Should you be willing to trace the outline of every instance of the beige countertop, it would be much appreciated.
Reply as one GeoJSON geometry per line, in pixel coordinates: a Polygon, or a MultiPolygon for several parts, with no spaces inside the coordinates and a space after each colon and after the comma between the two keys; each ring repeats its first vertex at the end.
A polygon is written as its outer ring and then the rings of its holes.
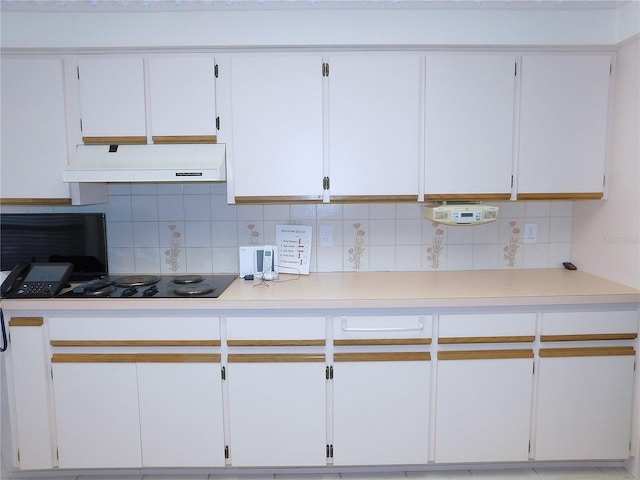
{"type": "Polygon", "coordinates": [[[411,308],[566,305],[606,303],[640,303],[640,291],[579,271],[559,269],[539,269],[421,272],[354,272],[314,273],[302,276],[281,275],[279,280],[268,282],[237,280],[217,299],[193,298],[160,299],[156,298],[142,299],[74,299],[2,300],[5,310],[67,310],[90,309],[94,310],[115,309],[139,310],[148,309],[232,310],[366,308],[411,308]]]}

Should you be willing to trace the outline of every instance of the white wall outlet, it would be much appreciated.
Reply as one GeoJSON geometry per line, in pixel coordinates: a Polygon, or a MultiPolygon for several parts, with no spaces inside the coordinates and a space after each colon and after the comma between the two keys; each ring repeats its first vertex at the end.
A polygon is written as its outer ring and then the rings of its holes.
{"type": "Polygon", "coordinates": [[[319,239],[320,246],[329,247],[333,246],[333,226],[329,225],[322,225],[319,227],[319,231],[320,241],[319,239]]]}
{"type": "Polygon", "coordinates": [[[538,225],[534,223],[529,223],[524,225],[524,238],[523,240],[525,244],[535,244],[537,241],[537,233],[538,225]]]}

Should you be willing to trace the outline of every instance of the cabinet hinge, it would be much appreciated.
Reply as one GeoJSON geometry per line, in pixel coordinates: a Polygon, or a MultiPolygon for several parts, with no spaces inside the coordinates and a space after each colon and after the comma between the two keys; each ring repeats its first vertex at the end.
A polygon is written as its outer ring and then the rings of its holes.
{"type": "Polygon", "coordinates": [[[326,369],[325,376],[327,380],[333,379],[334,377],[333,370],[333,366],[327,366],[326,369]]]}
{"type": "Polygon", "coordinates": [[[224,449],[224,455],[225,459],[229,459],[230,457],[229,447],[227,444],[224,449]]]}
{"type": "Polygon", "coordinates": [[[329,190],[330,188],[330,178],[328,177],[323,177],[323,190],[329,190]]]}
{"type": "Polygon", "coordinates": [[[220,118],[218,115],[216,118],[216,130],[220,131],[220,118]]]}
{"type": "Polygon", "coordinates": [[[226,368],[224,365],[221,369],[221,376],[222,380],[226,380],[226,368]]]}
{"type": "Polygon", "coordinates": [[[329,458],[333,458],[334,454],[333,449],[333,445],[327,444],[326,447],[326,457],[329,458]]]}
{"type": "Polygon", "coordinates": [[[323,63],[322,66],[322,76],[324,77],[328,77],[329,75],[329,64],[327,63],[323,63]]]}
{"type": "Polygon", "coordinates": [[[215,78],[218,78],[219,72],[218,68],[218,64],[215,64],[214,69],[214,74],[215,78]]]}

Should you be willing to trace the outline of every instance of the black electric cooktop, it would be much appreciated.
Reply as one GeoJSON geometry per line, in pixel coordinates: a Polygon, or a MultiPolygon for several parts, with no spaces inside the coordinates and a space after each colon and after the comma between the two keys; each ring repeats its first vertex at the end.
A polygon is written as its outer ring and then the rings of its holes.
{"type": "Polygon", "coordinates": [[[207,274],[205,275],[193,274],[183,275],[141,275],[109,276],[81,284],[60,296],[70,298],[217,298],[236,279],[236,275],[207,274]]]}

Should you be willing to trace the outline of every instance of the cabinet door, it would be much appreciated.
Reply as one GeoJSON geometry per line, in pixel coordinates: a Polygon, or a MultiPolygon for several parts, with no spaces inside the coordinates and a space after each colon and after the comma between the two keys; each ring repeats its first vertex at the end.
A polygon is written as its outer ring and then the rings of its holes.
{"type": "Polygon", "coordinates": [[[416,352],[412,353],[397,352],[393,353],[336,353],[334,369],[333,447],[334,465],[427,464],[428,458],[430,369],[429,354],[416,352]]]}
{"type": "Polygon", "coordinates": [[[144,67],[142,57],[111,57],[109,58],[81,58],[78,63],[80,88],[80,97],[82,121],[82,132],[85,143],[89,140],[85,137],[133,137],[137,142],[146,143],[144,67]]]}
{"type": "Polygon", "coordinates": [[[624,459],[629,457],[629,448],[633,393],[635,352],[632,347],[614,348],[603,347],[599,348],[557,349],[541,349],[539,376],[535,440],[535,460],[559,460],[624,459]]]}
{"type": "Polygon", "coordinates": [[[232,132],[231,164],[235,197],[239,201],[244,197],[280,197],[292,200],[321,199],[323,192],[323,143],[322,58],[315,55],[262,55],[258,56],[235,56],[231,60],[232,132]]]}
{"type": "Polygon", "coordinates": [[[519,132],[519,150],[517,190],[519,199],[538,198],[554,198],[554,194],[587,194],[589,198],[600,198],[602,194],[606,151],[611,56],[606,54],[592,55],[565,54],[551,55],[531,55],[523,56],[519,132]],[[542,197],[528,194],[547,194],[542,197]]]}
{"type": "Polygon", "coordinates": [[[181,56],[179,57],[151,57],[148,61],[151,129],[154,142],[176,140],[182,137],[200,137],[211,142],[216,134],[215,85],[215,62],[213,57],[207,56],[197,57],[181,56]]]}
{"type": "Polygon", "coordinates": [[[326,385],[324,355],[300,354],[229,354],[228,383],[231,465],[236,466],[317,466],[326,465],[326,385]]]}
{"type": "Polygon", "coordinates": [[[13,317],[9,322],[11,345],[8,353],[7,370],[10,402],[13,416],[12,425],[16,429],[13,433],[14,445],[14,453],[19,459],[17,464],[22,469],[45,469],[54,467],[54,454],[55,450],[53,437],[48,360],[45,355],[45,335],[42,317],[13,317]]]}
{"type": "Polygon", "coordinates": [[[182,355],[186,359],[179,363],[172,363],[162,359],[172,355],[159,356],[155,363],[137,363],[143,467],[203,467],[224,466],[224,433],[222,415],[221,372],[219,358],[217,362],[207,361],[212,355],[182,355]]]}
{"type": "Polygon", "coordinates": [[[458,194],[476,194],[505,199],[510,198],[513,151],[513,136],[515,73],[516,58],[512,55],[456,54],[431,54],[426,57],[425,130],[425,197],[449,195],[453,198],[458,194]]]}
{"type": "Polygon", "coordinates": [[[53,356],[53,381],[60,468],[138,468],[142,467],[138,405],[136,364],[125,355],[58,354],[53,356]]]}
{"type": "Polygon", "coordinates": [[[435,440],[435,461],[439,463],[501,461],[527,461],[528,455],[533,376],[533,350],[515,350],[500,354],[495,351],[455,351],[439,352],[438,359],[435,440]],[[527,358],[499,358],[523,356],[527,358]]]}
{"type": "Polygon", "coordinates": [[[2,139],[1,144],[1,184],[0,189],[3,201],[19,199],[48,199],[47,203],[70,204],[70,195],[69,184],[62,182],[62,172],[67,163],[65,104],[63,78],[63,64],[61,59],[51,58],[10,58],[2,57],[1,88],[3,92],[1,106],[2,139]]]}
{"type": "Polygon", "coordinates": [[[360,55],[332,56],[329,62],[329,141],[330,163],[330,193],[332,199],[347,196],[381,196],[401,198],[407,196],[416,201],[419,189],[420,140],[420,59],[417,55],[360,55]]]}

